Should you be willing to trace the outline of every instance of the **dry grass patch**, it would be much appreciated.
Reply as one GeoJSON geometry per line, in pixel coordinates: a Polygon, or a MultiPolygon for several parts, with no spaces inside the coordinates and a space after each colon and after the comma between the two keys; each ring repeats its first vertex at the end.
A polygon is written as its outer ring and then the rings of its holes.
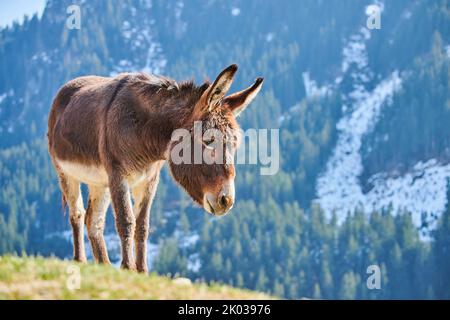
{"type": "Polygon", "coordinates": [[[265,294],[216,284],[211,285],[201,284],[187,284],[187,281],[177,281],[151,273],[147,275],[117,269],[113,267],[90,264],[80,264],[70,261],[62,261],[54,258],[3,256],[0,260],[0,299],[220,299],[270,299],[274,298],[265,294]],[[74,276],[74,269],[80,271],[80,281],[73,282],[74,276]],[[81,288],[73,290],[69,289],[72,283],[79,283],[81,288]]]}

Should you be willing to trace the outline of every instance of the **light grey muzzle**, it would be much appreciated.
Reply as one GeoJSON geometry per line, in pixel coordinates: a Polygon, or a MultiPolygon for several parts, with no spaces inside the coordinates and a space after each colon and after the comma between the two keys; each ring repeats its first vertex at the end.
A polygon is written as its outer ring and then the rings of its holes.
{"type": "Polygon", "coordinates": [[[235,198],[235,194],[234,181],[230,181],[224,185],[218,195],[215,195],[209,192],[205,193],[203,201],[203,205],[205,210],[210,213],[214,215],[220,216],[224,215],[229,212],[232,207],[234,203],[235,198]]]}

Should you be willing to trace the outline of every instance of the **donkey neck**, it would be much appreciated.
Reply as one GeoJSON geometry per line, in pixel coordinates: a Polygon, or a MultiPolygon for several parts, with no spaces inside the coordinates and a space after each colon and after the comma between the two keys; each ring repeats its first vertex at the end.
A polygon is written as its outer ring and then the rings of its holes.
{"type": "Polygon", "coordinates": [[[167,78],[150,75],[141,74],[136,76],[130,85],[134,94],[134,100],[137,100],[141,116],[140,125],[137,129],[137,133],[140,139],[143,139],[148,157],[157,160],[166,160],[168,156],[168,149],[170,144],[173,131],[180,128],[187,128],[192,118],[194,107],[204,91],[208,88],[209,84],[206,83],[198,87],[192,82],[177,83],[176,81],[167,78]]]}
{"type": "Polygon", "coordinates": [[[193,106],[186,103],[185,99],[177,99],[173,97],[165,103],[162,103],[156,107],[148,108],[146,114],[146,120],[144,123],[142,128],[138,128],[138,133],[142,132],[142,138],[145,142],[147,152],[152,159],[159,160],[167,160],[169,152],[168,152],[170,145],[173,132],[178,129],[187,127],[192,115],[193,110],[193,106]]]}

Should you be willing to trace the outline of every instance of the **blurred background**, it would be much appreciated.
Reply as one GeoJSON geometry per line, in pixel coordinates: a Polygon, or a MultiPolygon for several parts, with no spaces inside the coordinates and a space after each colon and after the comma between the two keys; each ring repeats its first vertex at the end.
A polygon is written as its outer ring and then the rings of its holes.
{"type": "MultiPolygon", "coordinates": [[[[448,181],[450,177],[450,0],[399,0],[393,1],[335,0],[270,1],[262,0],[195,0],[53,1],[0,1],[0,243],[0,254],[23,253],[70,258],[72,254],[70,224],[61,207],[61,196],[47,150],[46,135],[47,117],[51,102],[59,87],[76,76],[91,74],[108,76],[130,71],[141,71],[167,75],[177,80],[194,79],[198,82],[215,77],[227,64],[236,63],[240,66],[232,91],[248,85],[259,75],[265,78],[263,89],[255,101],[240,119],[241,128],[280,128],[280,171],[272,176],[261,176],[257,165],[240,165],[237,169],[237,203],[229,216],[219,219],[208,216],[175,185],[165,168],[151,212],[150,269],[162,274],[177,274],[201,281],[215,281],[270,293],[284,298],[363,299],[450,299],[450,214],[448,181]],[[370,264],[381,269],[381,289],[370,289],[366,284],[370,264]],[[67,28],[67,8],[74,4],[80,7],[80,29],[67,28]],[[367,23],[375,4],[380,13],[380,28],[370,29],[367,23]]],[[[119,242],[109,213],[107,239],[111,258],[116,264],[119,258],[119,242]]]]}

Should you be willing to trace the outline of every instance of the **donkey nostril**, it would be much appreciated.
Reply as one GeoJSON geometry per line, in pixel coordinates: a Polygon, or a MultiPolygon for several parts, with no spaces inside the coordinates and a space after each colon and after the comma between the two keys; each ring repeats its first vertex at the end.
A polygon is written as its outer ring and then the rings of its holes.
{"type": "Polygon", "coordinates": [[[220,205],[224,208],[228,208],[228,205],[229,207],[231,201],[230,197],[223,195],[222,197],[221,195],[220,201],[220,205]]]}

